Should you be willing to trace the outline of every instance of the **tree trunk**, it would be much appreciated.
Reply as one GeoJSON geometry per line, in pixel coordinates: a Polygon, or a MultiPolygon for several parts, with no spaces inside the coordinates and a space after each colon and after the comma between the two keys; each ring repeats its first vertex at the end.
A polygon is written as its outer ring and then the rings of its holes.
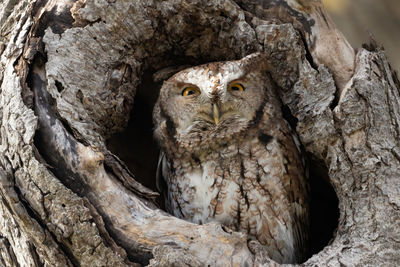
{"type": "MultiPolygon", "coordinates": [[[[106,1],[4,0],[0,5],[0,83],[1,152],[0,163],[0,266],[128,266],[132,265],[169,266],[245,266],[276,265],[257,242],[248,242],[245,234],[232,231],[216,223],[197,225],[170,216],[160,209],[154,189],[155,173],[139,165],[144,162],[153,162],[157,152],[155,147],[147,147],[140,135],[127,135],[115,138],[131,126],[135,131],[144,127],[151,129],[151,106],[158,94],[158,82],[179,66],[240,58],[254,52],[266,53],[272,77],[277,85],[286,117],[294,126],[308,155],[316,183],[310,189],[318,191],[318,182],[325,177],[333,187],[339,202],[339,222],[331,242],[307,260],[303,266],[395,266],[400,260],[400,100],[399,83],[380,47],[373,44],[354,51],[325,13],[320,1],[286,0],[253,1],[225,0],[106,1]],[[149,113],[137,113],[134,108],[142,105],[149,113]],[[121,151],[121,160],[110,151],[121,151]],[[128,119],[132,109],[133,122],[128,119]]],[[[146,140],[151,137],[151,130],[144,133],[146,140]]],[[[312,216],[321,217],[323,213],[315,212],[312,216]]]]}

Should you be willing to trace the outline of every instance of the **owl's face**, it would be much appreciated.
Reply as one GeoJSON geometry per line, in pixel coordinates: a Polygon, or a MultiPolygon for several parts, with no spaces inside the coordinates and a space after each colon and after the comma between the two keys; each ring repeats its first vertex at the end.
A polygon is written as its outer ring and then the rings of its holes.
{"type": "Polygon", "coordinates": [[[193,67],[182,71],[165,81],[161,89],[159,98],[154,113],[154,119],[156,127],[155,135],[158,139],[162,139],[162,127],[174,129],[166,129],[178,143],[191,145],[217,143],[248,128],[261,116],[268,93],[266,88],[271,88],[269,79],[262,67],[260,61],[254,60],[249,56],[237,61],[219,62],[193,67]]]}

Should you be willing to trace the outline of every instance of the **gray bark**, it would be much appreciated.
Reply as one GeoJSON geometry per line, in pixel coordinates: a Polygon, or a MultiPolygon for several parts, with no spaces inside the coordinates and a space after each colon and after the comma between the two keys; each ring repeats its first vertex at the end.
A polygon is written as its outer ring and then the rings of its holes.
{"type": "MultiPolygon", "coordinates": [[[[140,177],[135,177],[124,163],[109,151],[106,142],[113,135],[127,127],[129,117],[138,87],[147,71],[155,72],[167,67],[239,58],[259,50],[267,55],[272,77],[278,86],[282,102],[296,120],[296,130],[305,149],[313,160],[324,166],[339,200],[340,219],[336,233],[329,245],[306,261],[303,266],[395,266],[400,260],[400,145],[400,106],[399,83],[381,49],[372,44],[355,52],[326,15],[319,1],[253,1],[207,0],[187,1],[177,0],[155,1],[23,1],[4,0],[0,6],[0,83],[0,136],[0,264],[7,266],[120,266],[133,265],[168,266],[251,266],[276,265],[257,242],[247,242],[246,234],[234,232],[218,224],[197,225],[180,220],[165,213],[155,203],[156,193],[142,185],[140,177]]],[[[144,93],[150,99],[157,94],[156,86],[149,86],[144,93]]]]}

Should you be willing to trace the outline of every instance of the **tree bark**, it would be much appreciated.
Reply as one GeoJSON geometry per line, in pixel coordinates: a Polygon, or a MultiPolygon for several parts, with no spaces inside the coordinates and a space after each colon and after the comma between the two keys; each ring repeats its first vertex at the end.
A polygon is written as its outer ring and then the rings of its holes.
{"type": "MultiPolygon", "coordinates": [[[[400,260],[400,104],[399,83],[380,47],[373,43],[354,51],[325,13],[320,1],[286,0],[254,1],[226,0],[104,1],[4,0],[0,6],[0,83],[0,136],[0,265],[5,266],[228,266],[276,265],[257,242],[248,242],[245,234],[232,231],[215,223],[196,225],[176,218],[159,209],[155,199],[158,194],[143,186],[141,178],[134,176],[124,162],[111,152],[106,144],[112,135],[126,128],[139,84],[143,83],[145,74],[163,70],[167,67],[198,64],[211,61],[237,59],[254,52],[264,52],[271,68],[270,73],[278,87],[281,99],[312,162],[324,167],[339,201],[340,218],[335,236],[325,248],[308,259],[302,266],[395,266],[400,260]]],[[[157,95],[157,85],[142,89],[149,101],[157,95]]]]}

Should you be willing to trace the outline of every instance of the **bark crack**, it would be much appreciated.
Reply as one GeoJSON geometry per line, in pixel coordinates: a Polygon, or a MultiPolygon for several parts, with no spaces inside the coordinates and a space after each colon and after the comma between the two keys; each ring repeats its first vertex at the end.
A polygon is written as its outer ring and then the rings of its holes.
{"type": "Polygon", "coordinates": [[[42,229],[44,229],[45,233],[51,235],[48,237],[51,237],[52,241],[59,247],[64,254],[65,258],[69,260],[71,264],[75,267],[80,267],[79,260],[75,257],[70,249],[65,245],[61,242],[60,243],[55,235],[55,234],[50,231],[45,223],[35,211],[31,207],[29,204],[22,195],[18,187],[14,187],[15,191],[18,196],[18,198],[25,209],[29,215],[35,222],[39,224],[42,229]]]}
{"type": "Polygon", "coordinates": [[[35,267],[40,267],[44,266],[44,263],[41,261],[39,256],[36,250],[36,249],[35,245],[29,242],[28,243],[29,249],[33,258],[33,259],[35,263],[35,267]]]}
{"type": "MultiPolygon", "coordinates": [[[[2,245],[5,249],[10,259],[12,264],[15,264],[16,267],[20,267],[20,265],[17,259],[12,246],[11,245],[8,239],[4,236],[0,235],[0,246],[2,245]]],[[[6,265],[3,258],[0,255],[1,264],[6,267],[6,265]]],[[[5,201],[4,199],[3,197],[3,201],[5,201]]]]}

